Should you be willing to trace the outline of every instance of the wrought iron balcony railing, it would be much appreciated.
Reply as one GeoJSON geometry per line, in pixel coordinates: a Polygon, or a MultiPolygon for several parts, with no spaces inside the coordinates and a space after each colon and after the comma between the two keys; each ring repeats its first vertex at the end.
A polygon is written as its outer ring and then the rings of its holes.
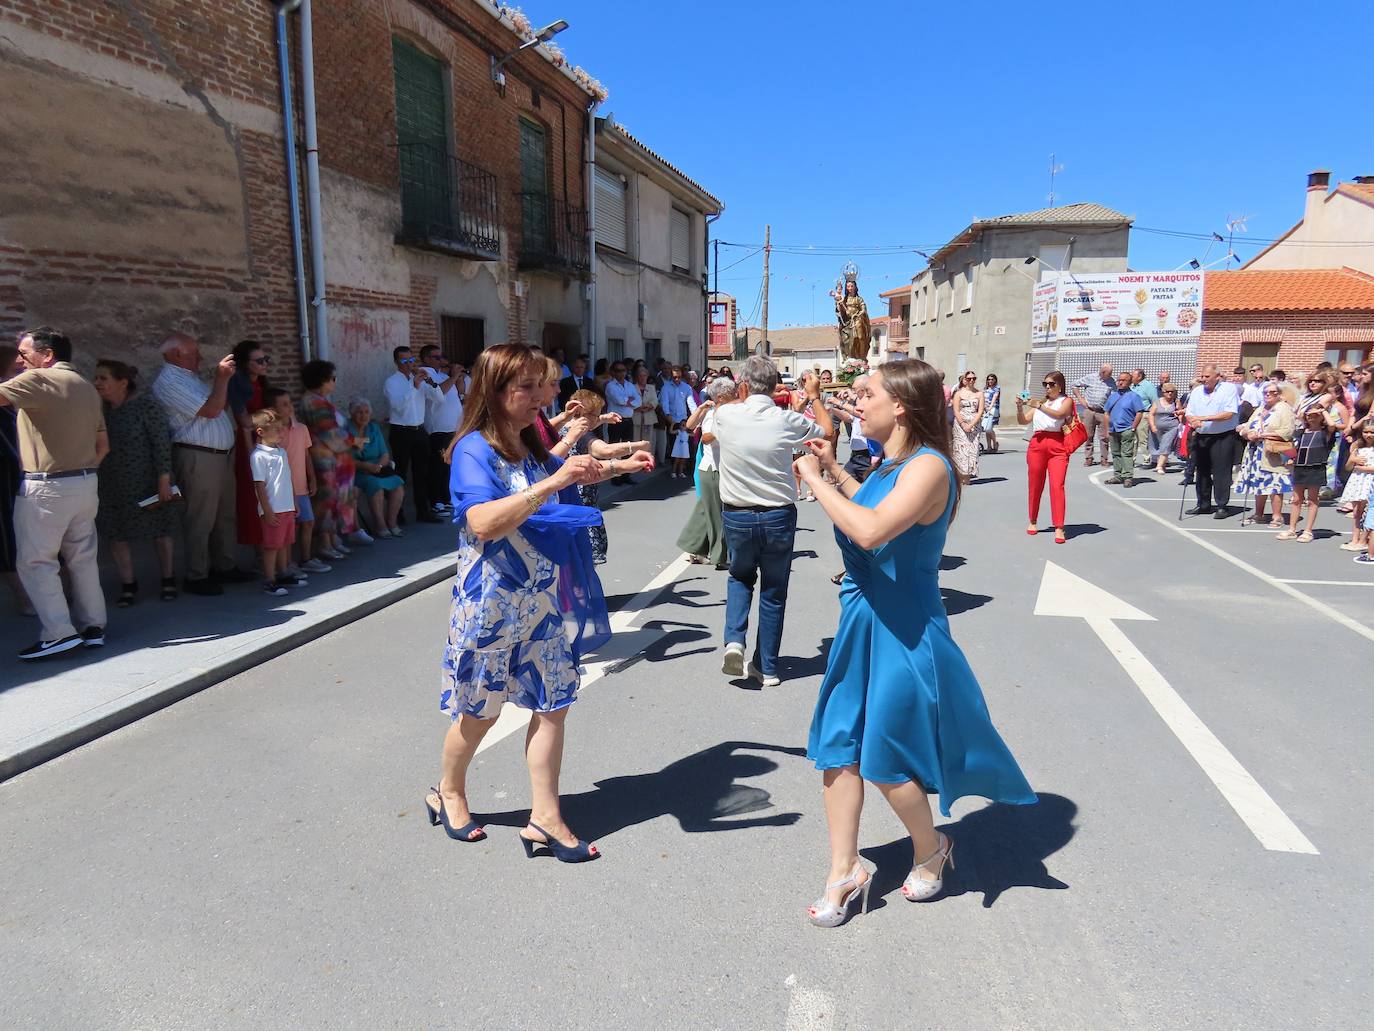
{"type": "Polygon", "coordinates": [[[396,242],[482,260],[498,260],[500,256],[497,176],[448,153],[445,147],[430,143],[397,143],[400,168],[402,219],[396,242]]]}
{"type": "Polygon", "coordinates": [[[587,209],[573,207],[542,192],[522,192],[520,196],[522,208],[522,239],[519,255],[519,266],[523,269],[538,269],[567,272],[585,272],[590,266],[587,233],[587,209]]]}

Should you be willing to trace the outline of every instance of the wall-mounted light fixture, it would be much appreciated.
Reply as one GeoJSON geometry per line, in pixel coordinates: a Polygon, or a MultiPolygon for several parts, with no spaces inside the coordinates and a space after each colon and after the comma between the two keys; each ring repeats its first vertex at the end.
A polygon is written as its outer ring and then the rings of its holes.
{"type": "Polygon", "coordinates": [[[537,44],[547,42],[555,36],[569,27],[569,22],[560,19],[539,30],[532,39],[528,40],[519,47],[503,55],[499,58],[493,55],[491,59],[491,77],[493,82],[501,87],[505,87],[504,65],[517,54],[537,44]]]}

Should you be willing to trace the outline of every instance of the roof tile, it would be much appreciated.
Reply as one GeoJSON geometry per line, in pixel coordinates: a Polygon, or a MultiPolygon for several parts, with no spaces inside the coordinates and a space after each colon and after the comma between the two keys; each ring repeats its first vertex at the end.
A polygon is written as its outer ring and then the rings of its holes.
{"type": "Polygon", "coordinates": [[[1134,218],[1097,203],[1078,203],[1001,216],[996,218],[975,220],[975,225],[985,226],[1000,225],[1087,224],[1108,223],[1112,224],[1132,222],[1134,218]]]}
{"type": "Polygon", "coordinates": [[[1203,302],[1204,311],[1374,311],[1374,277],[1348,267],[1339,269],[1265,270],[1243,270],[1207,272],[1203,302]]]}

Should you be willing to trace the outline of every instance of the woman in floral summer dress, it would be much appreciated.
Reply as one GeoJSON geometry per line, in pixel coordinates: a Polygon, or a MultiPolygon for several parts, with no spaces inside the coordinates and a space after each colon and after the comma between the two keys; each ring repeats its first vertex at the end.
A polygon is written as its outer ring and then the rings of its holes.
{"type": "Polygon", "coordinates": [[[604,596],[593,566],[587,528],[601,522],[600,510],[579,504],[576,486],[651,468],[653,458],[641,451],[626,459],[603,461],[581,454],[562,461],[549,454],[535,427],[543,400],[544,358],[526,347],[506,344],[487,348],[476,363],[463,421],[451,452],[451,496],[459,532],[457,568],[443,666],[441,708],[454,719],[443,745],[441,779],[425,798],[430,821],[459,841],[481,841],[487,834],[470,812],[465,775],[480,743],[507,702],[532,711],[526,751],[532,794],[530,820],[519,836],[529,857],[544,849],[562,862],[583,862],[600,856],[595,846],[579,839],[562,818],[558,787],[567,711],[576,697],[583,655],[609,639],[609,624],[604,596]]]}

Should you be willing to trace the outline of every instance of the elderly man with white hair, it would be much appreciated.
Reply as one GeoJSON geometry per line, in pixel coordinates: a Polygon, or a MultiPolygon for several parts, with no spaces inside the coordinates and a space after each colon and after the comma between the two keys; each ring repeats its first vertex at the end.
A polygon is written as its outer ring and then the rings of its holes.
{"type": "Polygon", "coordinates": [[[162,345],[164,365],[150,389],[167,414],[173,442],[173,470],[185,504],[183,520],[187,572],[184,591],[205,597],[223,594],[221,583],[249,582],[255,577],[236,568],[236,488],[232,453],[235,445],[235,427],[226,409],[228,384],[236,369],[232,354],[220,359],[210,385],[198,376],[203,358],[197,341],[185,333],[174,333],[162,345]]]}
{"type": "Polygon", "coordinates": [[[778,664],[797,519],[793,457],[807,442],[831,437],[834,423],[821,398],[819,377],[807,373],[801,383],[815,421],[796,411],[780,409],[772,399],[780,378],[774,363],[758,355],[745,360],[738,377],[737,402],[717,409],[713,435],[719,447],[719,478],[725,541],[730,555],[722,671],[729,677],[745,675],[745,645],[755,583],[760,583],[759,623],[753,660],[748,664],[749,675],[765,686],[779,685],[778,664]]]}

